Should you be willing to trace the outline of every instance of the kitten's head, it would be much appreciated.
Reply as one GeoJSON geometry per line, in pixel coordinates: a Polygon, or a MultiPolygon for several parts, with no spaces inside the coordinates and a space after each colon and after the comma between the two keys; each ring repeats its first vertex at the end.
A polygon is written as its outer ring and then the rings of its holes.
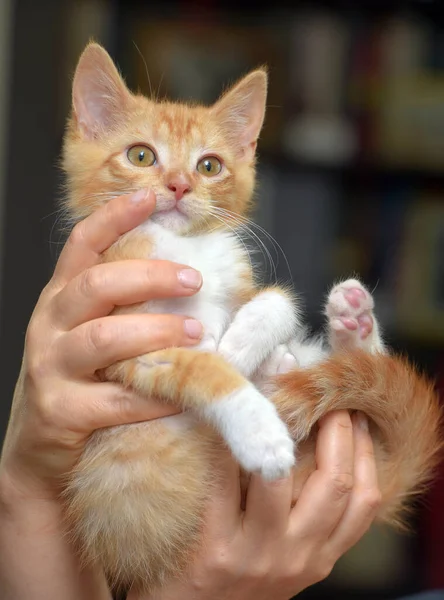
{"type": "Polygon", "coordinates": [[[265,112],[267,77],[264,69],[253,71],[222,96],[214,105],[208,107],[155,101],[130,93],[108,54],[98,44],[90,44],[80,58],[73,82],[73,108],[64,144],[64,168],[68,176],[68,204],[71,214],[77,218],[83,217],[114,196],[144,188],[153,188],[157,198],[156,210],[153,220],[181,234],[214,227],[227,210],[243,214],[249,209],[255,181],[255,151],[265,112]]]}

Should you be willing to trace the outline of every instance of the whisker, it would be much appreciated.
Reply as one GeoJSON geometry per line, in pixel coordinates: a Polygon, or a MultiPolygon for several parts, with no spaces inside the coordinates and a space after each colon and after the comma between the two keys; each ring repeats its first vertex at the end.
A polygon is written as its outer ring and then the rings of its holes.
{"type": "Polygon", "coordinates": [[[247,234],[257,242],[264,258],[266,258],[270,264],[270,276],[277,281],[277,270],[272,255],[263,241],[253,230],[250,226],[247,219],[242,219],[241,215],[236,214],[226,210],[219,207],[215,207],[220,214],[224,214],[226,218],[229,218],[237,223],[239,227],[243,228],[247,234]]]}
{"type": "Polygon", "coordinates": [[[148,82],[150,91],[150,97],[154,99],[153,94],[151,82],[147,65],[146,61],[135,41],[133,39],[133,43],[142,60],[144,64],[148,82]]]}
{"type": "Polygon", "coordinates": [[[244,249],[249,262],[250,267],[253,272],[253,265],[251,261],[251,253],[244,241],[237,231],[219,215],[217,213],[213,213],[210,208],[210,215],[212,216],[220,222],[225,226],[232,232],[242,245],[244,249]]]}
{"type": "Polygon", "coordinates": [[[278,250],[280,251],[284,259],[287,268],[289,273],[290,279],[292,282],[292,277],[290,265],[285,253],[280,245],[274,237],[261,226],[250,219],[246,217],[225,209],[220,208],[219,210],[224,212],[228,215],[236,216],[238,219],[247,223],[252,227],[254,227],[260,231],[270,242],[273,246],[278,258],[279,256],[278,250]]]}
{"type": "Polygon", "coordinates": [[[380,279],[378,279],[376,283],[371,292],[371,295],[373,295],[378,287],[380,282],[380,279]]]}
{"type": "Polygon", "coordinates": [[[164,77],[164,70],[161,74],[161,75],[158,86],[156,98],[156,100],[157,102],[160,96],[160,93],[161,87],[164,77]]]}

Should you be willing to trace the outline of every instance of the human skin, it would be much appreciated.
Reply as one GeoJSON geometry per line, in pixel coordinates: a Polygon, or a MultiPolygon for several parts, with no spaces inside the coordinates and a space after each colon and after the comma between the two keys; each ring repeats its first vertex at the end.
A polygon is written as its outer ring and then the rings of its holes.
{"type": "MultiPolygon", "coordinates": [[[[153,194],[143,190],[132,196],[115,199],[76,226],[60,256],[53,276],[39,298],[27,330],[22,367],[14,396],[11,416],[0,462],[0,586],[4,600],[73,600],[78,598],[99,600],[112,598],[103,575],[98,569],[83,568],[64,530],[60,492],[65,478],[79,458],[91,433],[98,428],[148,420],[175,413],[177,409],[140,397],[116,384],[98,380],[96,371],[122,359],[173,345],[192,346],[200,339],[200,324],[178,315],[109,315],[113,308],[159,297],[187,296],[196,293],[202,284],[200,274],[186,267],[165,261],[130,261],[101,265],[100,254],[122,235],[148,218],[156,202],[153,194]]],[[[318,469],[306,483],[295,506],[291,510],[292,478],[269,484],[254,475],[249,486],[246,510],[241,512],[238,468],[228,454],[221,458],[220,486],[208,512],[204,547],[184,581],[173,583],[156,596],[155,600],[184,599],[288,598],[328,574],[337,558],[360,538],[374,517],[379,498],[371,440],[364,421],[353,423],[347,412],[328,415],[321,424],[318,446],[318,469]]]]}

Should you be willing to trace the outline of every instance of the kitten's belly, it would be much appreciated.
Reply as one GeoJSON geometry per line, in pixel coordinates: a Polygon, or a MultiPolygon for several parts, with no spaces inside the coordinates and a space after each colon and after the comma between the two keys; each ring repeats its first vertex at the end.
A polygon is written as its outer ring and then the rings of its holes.
{"type": "Polygon", "coordinates": [[[173,432],[182,433],[194,429],[197,425],[198,421],[196,417],[188,412],[169,416],[156,419],[156,423],[161,424],[169,430],[173,432]]]}

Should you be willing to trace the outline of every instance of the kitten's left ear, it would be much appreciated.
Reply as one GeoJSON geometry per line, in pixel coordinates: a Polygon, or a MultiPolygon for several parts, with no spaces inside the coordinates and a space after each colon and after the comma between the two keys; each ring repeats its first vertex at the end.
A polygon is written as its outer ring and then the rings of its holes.
{"type": "Polygon", "coordinates": [[[265,67],[249,73],[219,99],[211,109],[215,115],[229,140],[235,147],[239,158],[249,161],[253,159],[259,134],[261,130],[265,115],[268,78],[265,67]]]}
{"type": "Polygon", "coordinates": [[[73,116],[80,131],[87,137],[91,139],[98,136],[102,132],[111,128],[121,121],[128,113],[133,101],[133,97],[129,91],[108,53],[99,44],[90,43],[84,51],[79,60],[74,77],[72,94],[73,106],[73,116]]]}

